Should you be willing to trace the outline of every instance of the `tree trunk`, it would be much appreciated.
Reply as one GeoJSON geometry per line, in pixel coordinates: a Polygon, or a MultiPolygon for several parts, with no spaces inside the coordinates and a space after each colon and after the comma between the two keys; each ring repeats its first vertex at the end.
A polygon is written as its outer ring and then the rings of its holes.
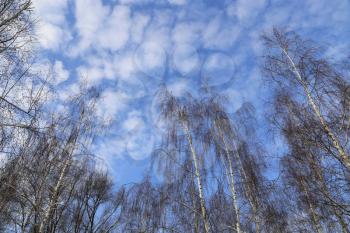
{"type": "Polygon", "coordinates": [[[231,158],[226,141],[224,137],[221,129],[215,121],[216,126],[218,129],[220,137],[224,144],[226,156],[226,158],[229,164],[228,168],[228,170],[226,165],[225,168],[226,166],[226,171],[229,175],[230,177],[229,181],[233,200],[233,206],[235,211],[236,219],[236,229],[237,233],[241,233],[240,220],[240,215],[237,200],[237,195],[235,187],[235,180],[234,175],[232,162],[231,158]]]}
{"type": "Polygon", "coordinates": [[[291,66],[291,70],[295,75],[297,79],[303,87],[305,93],[307,97],[308,103],[311,107],[319,120],[328,137],[331,141],[333,145],[339,153],[339,157],[337,158],[346,168],[350,173],[350,159],[344,149],[341,145],[338,139],[334,134],[323,117],[322,117],[320,109],[317,106],[306,83],[305,82],[302,78],[294,62],[286,50],[286,49],[281,47],[282,50],[284,54],[287,58],[291,66]]]}
{"type": "Polygon", "coordinates": [[[60,175],[57,181],[55,186],[51,197],[47,208],[45,212],[44,217],[40,225],[38,233],[44,233],[45,226],[47,225],[58,203],[57,203],[59,196],[60,189],[62,188],[64,180],[66,173],[69,168],[72,161],[72,155],[74,148],[75,143],[77,138],[76,139],[75,131],[68,140],[66,148],[63,152],[65,154],[66,152],[65,160],[62,168],[60,172],[60,175]]]}
{"type": "Polygon", "coordinates": [[[318,216],[317,215],[314,207],[310,199],[309,193],[306,186],[305,185],[304,178],[301,178],[301,187],[306,196],[306,200],[309,206],[309,210],[312,217],[312,220],[314,224],[315,229],[317,233],[323,233],[322,227],[321,227],[318,216]]]}
{"type": "Polygon", "coordinates": [[[206,211],[205,202],[203,193],[203,189],[202,185],[200,171],[199,173],[198,160],[197,155],[192,142],[192,138],[189,131],[187,124],[182,120],[182,125],[184,130],[190,147],[192,158],[194,164],[196,180],[197,180],[197,186],[199,194],[200,204],[201,208],[202,216],[204,223],[205,232],[208,233],[209,233],[209,226],[206,211]]]}
{"type": "MultiPolygon", "coordinates": [[[[191,173],[191,182],[192,180],[191,185],[192,183],[191,191],[191,195],[193,202],[193,209],[196,210],[197,210],[196,204],[195,191],[195,182],[193,173],[191,173]]],[[[197,211],[193,211],[194,217],[194,231],[195,233],[199,233],[199,223],[197,213],[197,211]]]]}
{"type": "Polygon", "coordinates": [[[239,164],[239,170],[240,174],[243,174],[244,183],[246,187],[245,192],[253,211],[255,226],[255,231],[258,233],[260,232],[260,223],[258,215],[258,211],[259,203],[254,202],[253,193],[253,192],[247,183],[248,183],[248,180],[247,175],[244,168],[243,169],[243,165],[240,154],[238,150],[238,148],[234,140],[233,139],[233,144],[237,160],[239,164]]]}

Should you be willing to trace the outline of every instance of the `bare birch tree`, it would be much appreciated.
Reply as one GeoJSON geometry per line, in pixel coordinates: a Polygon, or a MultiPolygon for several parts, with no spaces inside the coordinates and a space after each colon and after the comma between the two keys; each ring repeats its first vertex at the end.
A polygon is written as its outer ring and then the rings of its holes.
{"type": "Polygon", "coordinates": [[[301,222],[307,223],[304,229],[310,230],[310,225],[314,232],[349,232],[348,225],[348,208],[349,198],[346,191],[348,186],[349,160],[348,126],[349,112],[348,92],[349,86],[347,73],[342,70],[338,64],[333,64],[323,56],[323,50],[312,42],[302,39],[296,34],[292,32],[288,33],[274,29],[273,34],[262,36],[267,48],[264,67],[265,74],[277,83],[274,98],[274,111],[271,118],[286,139],[289,152],[283,158],[286,179],[285,188],[292,188],[292,193],[299,193],[295,201],[300,204],[301,211],[297,214],[289,216],[291,220],[295,219],[295,225],[302,226],[301,222]],[[300,215],[303,211],[309,214],[307,218],[300,215]]]}

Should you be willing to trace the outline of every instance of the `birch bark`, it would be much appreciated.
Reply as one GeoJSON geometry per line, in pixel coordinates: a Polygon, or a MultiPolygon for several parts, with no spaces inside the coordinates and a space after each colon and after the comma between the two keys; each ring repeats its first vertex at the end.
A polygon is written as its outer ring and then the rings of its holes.
{"type": "Polygon", "coordinates": [[[208,233],[209,233],[209,227],[206,210],[203,192],[203,188],[201,180],[201,176],[199,171],[198,162],[198,157],[194,148],[191,135],[188,127],[185,121],[183,120],[181,120],[182,126],[184,130],[190,147],[192,159],[194,164],[195,171],[195,175],[197,182],[197,186],[199,194],[200,203],[202,216],[204,223],[205,232],[208,233]]]}
{"type": "Polygon", "coordinates": [[[303,79],[302,79],[301,75],[296,66],[293,60],[289,55],[285,48],[281,48],[284,54],[287,58],[291,66],[291,70],[295,75],[298,81],[302,86],[303,88],[309,104],[314,112],[314,113],[320,122],[328,137],[331,141],[334,147],[335,147],[339,154],[338,158],[342,164],[346,167],[346,168],[350,173],[350,160],[349,156],[341,145],[338,139],[332,131],[323,117],[320,110],[316,104],[307,85],[303,79]]]}

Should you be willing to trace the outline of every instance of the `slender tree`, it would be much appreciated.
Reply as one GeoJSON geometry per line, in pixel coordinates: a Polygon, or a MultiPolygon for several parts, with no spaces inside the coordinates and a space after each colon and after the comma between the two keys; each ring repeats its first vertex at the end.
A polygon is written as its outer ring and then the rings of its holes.
{"type": "MultiPolygon", "coordinates": [[[[205,148],[197,148],[196,140],[200,137],[198,129],[199,129],[197,117],[201,115],[195,115],[195,109],[197,106],[193,103],[191,98],[188,98],[184,103],[180,101],[173,96],[166,90],[161,90],[160,99],[161,116],[168,122],[168,134],[164,146],[166,151],[172,151],[168,155],[175,156],[170,158],[170,160],[181,161],[185,161],[187,156],[190,156],[194,171],[194,177],[196,181],[200,205],[202,221],[204,222],[204,231],[207,233],[210,231],[206,207],[206,202],[204,194],[203,175],[204,168],[204,163],[202,163],[204,154],[200,158],[198,153],[205,153],[204,151],[199,152],[198,150],[202,150],[205,148]],[[185,142],[188,147],[184,154],[181,152],[182,148],[181,147],[185,142]]],[[[200,145],[201,141],[197,144],[200,145]]]]}
{"type": "Polygon", "coordinates": [[[304,40],[294,33],[287,33],[274,29],[273,34],[262,36],[267,48],[264,67],[265,74],[277,83],[274,99],[274,112],[272,118],[275,124],[281,131],[286,140],[289,152],[283,157],[284,174],[286,178],[285,188],[293,187],[291,192],[298,193],[296,202],[300,204],[301,209],[308,213],[308,217],[297,218],[290,216],[291,219],[295,219],[298,223],[309,222],[315,232],[326,232],[330,231],[349,232],[347,219],[349,198],[345,191],[348,185],[349,159],[348,127],[349,111],[348,93],[349,85],[346,72],[337,64],[333,64],[323,57],[322,49],[310,41],[304,40]]]}
{"type": "Polygon", "coordinates": [[[307,106],[307,111],[313,115],[324,135],[330,142],[331,147],[329,152],[336,159],[350,172],[350,162],[347,139],[349,134],[348,123],[349,116],[347,96],[347,91],[349,84],[346,77],[342,73],[337,71],[326,59],[322,58],[321,50],[310,42],[302,39],[294,33],[287,33],[274,29],[272,36],[264,35],[263,39],[268,50],[265,56],[265,62],[264,69],[267,74],[280,84],[280,86],[285,91],[287,87],[293,88],[293,94],[300,103],[304,102],[307,106]]]}

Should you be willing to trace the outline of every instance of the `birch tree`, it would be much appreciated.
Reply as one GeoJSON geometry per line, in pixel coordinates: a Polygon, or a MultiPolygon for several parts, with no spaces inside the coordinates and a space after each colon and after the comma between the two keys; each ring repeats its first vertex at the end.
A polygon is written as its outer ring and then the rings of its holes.
{"type": "MultiPolygon", "coordinates": [[[[171,125],[166,138],[165,146],[157,153],[159,166],[167,177],[176,178],[179,173],[191,173],[192,169],[183,165],[189,160],[193,167],[193,176],[196,180],[196,185],[199,200],[207,202],[217,194],[216,198],[223,197],[221,193],[213,188],[218,181],[224,188],[224,192],[228,191],[231,198],[227,200],[223,199],[222,201],[231,203],[231,208],[227,209],[235,218],[226,228],[240,232],[244,231],[241,222],[245,219],[245,228],[248,229],[252,218],[254,223],[254,231],[261,232],[264,224],[262,216],[270,201],[265,179],[261,172],[261,167],[264,163],[263,153],[256,142],[252,143],[244,140],[234,128],[233,124],[237,123],[243,134],[245,126],[243,122],[248,120],[242,117],[241,122],[236,122],[226,113],[222,104],[222,98],[212,93],[205,93],[197,99],[190,96],[183,97],[182,99],[173,97],[170,93],[165,91],[166,100],[165,113],[171,120],[171,125]],[[208,187],[213,193],[208,192],[206,197],[199,193],[203,184],[197,180],[200,176],[199,181],[206,180],[211,183],[208,187]],[[180,154],[187,145],[191,154],[180,154]],[[245,209],[243,214],[239,212],[246,202],[250,207],[245,209]],[[201,171],[194,162],[194,158],[201,163],[201,171]],[[191,122],[184,128],[182,121],[191,122]],[[189,137],[189,133],[193,133],[195,140],[189,137]],[[197,154],[202,155],[199,160],[197,154]],[[180,116],[186,116],[185,120],[180,116]],[[210,182],[206,177],[210,176],[210,182]],[[254,157],[253,153],[258,153],[254,157]]],[[[206,214],[209,218],[208,225],[212,224],[217,230],[216,221],[209,217],[210,212],[206,210],[206,214]]],[[[204,220],[203,209],[200,201],[199,202],[202,220],[204,220]]],[[[251,116],[245,110],[241,110],[242,115],[251,116]]],[[[191,176],[187,174],[187,179],[191,180],[191,176]]],[[[195,208],[196,201],[191,205],[195,208]]],[[[246,138],[252,138],[253,133],[246,138]]],[[[214,214],[216,210],[210,209],[214,214]]],[[[196,211],[192,214],[196,216],[196,211]]]]}
{"type": "MultiPolygon", "coordinates": [[[[346,190],[348,186],[349,158],[348,129],[349,110],[348,93],[349,86],[347,73],[337,64],[332,63],[324,57],[323,49],[311,42],[301,38],[293,32],[287,33],[274,29],[273,34],[262,36],[267,49],[265,56],[264,73],[276,83],[274,97],[274,112],[269,115],[286,140],[289,152],[283,157],[283,166],[287,177],[286,188],[293,187],[292,193],[299,193],[296,201],[305,212],[309,214],[307,218],[300,216],[297,224],[303,221],[308,223],[315,232],[327,232],[331,231],[344,232],[349,232],[348,225],[348,208],[349,198],[346,190]]],[[[290,216],[291,220],[298,215],[290,216]]],[[[310,229],[306,225],[304,229],[310,229]]]]}
{"type": "Polygon", "coordinates": [[[196,184],[201,212],[201,216],[204,227],[204,232],[208,233],[210,230],[210,226],[208,220],[206,203],[206,199],[204,195],[204,183],[203,185],[204,177],[203,177],[205,166],[204,161],[205,149],[197,146],[202,144],[200,141],[195,141],[199,139],[200,128],[199,124],[202,124],[195,118],[200,116],[194,114],[197,106],[192,103],[190,98],[185,102],[181,102],[173,96],[167,90],[162,90],[160,96],[160,106],[161,116],[167,121],[167,132],[166,139],[164,142],[164,147],[170,157],[164,159],[171,163],[175,161],[181,164],[188,158],[190,158],[194,172],[194,177],[196,184]],[[182,151],[185,144],[185,151],[182,151]]]}
{"type": "Polygon", "coordinates": [[[301,38],[293,32],[287,33],[274,29],[273,34],[263,36],[267,51],[265,56],[264,72],[270,77],[279,84],[281,89],[286,92],[289,87],[293,90],[293,93],[289,92],[299,103],[307,106],[307,111],[313,114],[319,125],[325,140],[329,140],[331,148],[327,149],[327,152],[340,162],[349,172],[350,170],[349,145],[348,139],[349,131],[349,113],[348,88],[349,86],[347,74],[340,72],[326,59],[322,57],[322,50],[311,42],[301,38]]]}

